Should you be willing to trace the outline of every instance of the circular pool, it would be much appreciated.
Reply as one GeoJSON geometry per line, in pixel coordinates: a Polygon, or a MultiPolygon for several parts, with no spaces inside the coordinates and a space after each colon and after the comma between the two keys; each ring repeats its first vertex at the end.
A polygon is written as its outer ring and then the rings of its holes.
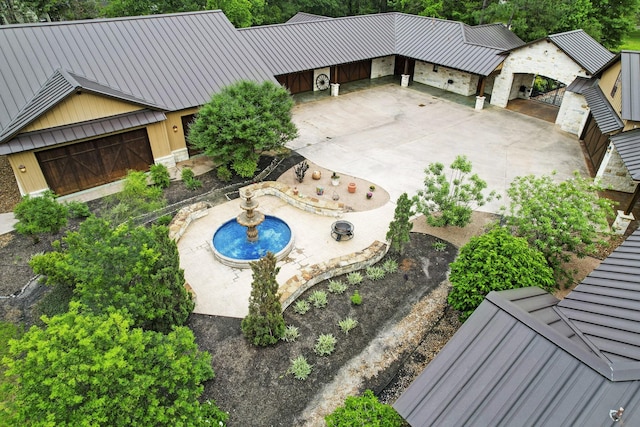
{"type": "Polygon", "coordinates": [[[267,251],[275,254],[277,259],[280,260],[287,256],[293,247],[293,237],[291,229],[286,222],[274,216],[265,215],[265,220],[257,226],[258,234],[258,240],[254,242],[247,241],[247,228],[241,225],[234,219],[228,221],[216,230],[212,240],[212,246],[215,255],[223,264],[238,268],[248,268],[251,261],[255,261],[266,255],[267,251]]]}

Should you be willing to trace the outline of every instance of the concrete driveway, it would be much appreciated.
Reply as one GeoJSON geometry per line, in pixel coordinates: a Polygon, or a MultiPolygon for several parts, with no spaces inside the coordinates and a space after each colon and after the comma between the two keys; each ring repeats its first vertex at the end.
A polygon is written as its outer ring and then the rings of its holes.
{"type": "Polygon", "coordinates": [[[378,184],[389,191],[393,203],[402,192],[412,195],[423,186],[424,170],[431,162],[441,162],[448,166],[457,155],[465,155],[473,162],[473,171],[487,182],[490,190],[495,190],[504,198],[478,209],[495,213],[505,202],[506,189],[515,176],[548,174],[555,170],[559,180],[569,177],[575,171],[588,175],[584,157],[577,137],[562,131],[553,124],[499,108],[489,107],[481,111],[432,95],[424,85],[418,90],[391,83],[370,89],[295,105],[293,119],[299,129],[299,137],[287,145],[310,160],[331,170],[363,178],[378,184]]]}

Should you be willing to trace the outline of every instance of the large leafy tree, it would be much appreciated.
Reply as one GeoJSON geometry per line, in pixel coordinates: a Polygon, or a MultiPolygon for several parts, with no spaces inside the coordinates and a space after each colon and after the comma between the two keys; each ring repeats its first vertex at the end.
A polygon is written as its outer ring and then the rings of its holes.
{"type": "Polygon", "coordinates": [[[273,253],[269,252],[264,257],[257,261],[249,263],[253,274],[252,290],[249,305],[249,313],[242,321],[241,326],[244,336],[255,345],[265,346],[277,343],[284,333],[285,325],[276,278],[279,268],[275,266],[277,261],[273,253]]]}
{"type": "Polygon", "coordinates": [[[174,326],[184,324],[194,305],[191,297],[184,287],[184,274],[179,265],[179,258],[176,245],[168,236],[166,227],[155,226],[150,228],[138,227],[124,224],[114,229],[105,220],[91,217],[82,223],[78,231],[68,232],[62,241],[54,243],[54,251],[34,256],[30,263],[35,272],[45,275],[47,284],[73,287],[73,299],[79,302],[84,309],[99,314],[107,312],[113,307],[130,312],[136,327],[168,333],[174,326]]]}
{"type": "Polygon", "coordinates": [[[600,37],[595,36],[605,47],[613,49],[618,48],[625,38],[635,27],[640,9],[640,0],[591,0],[593,11],[591,17],[599,22],[601,32],[600,37]]]}
{"type": "Polygon", "coordinates": [[[229,165],[241,177],[250,177],[254,175],[261,152],[279,148],[297,136],[297,130],[291,119],[293,101],[288,91],[282,87],[270,81],[259,83],[248,81],[240,81],[213,95],[212,100],[201,108],[194,122],[190,128],[189,143],[202,150],[216,161],[225,166],[229,165]]]}
{"type": "Polygon", "coordinates": [[[198,399],[203,390],[203,382],[213,377],[210,354],[198,351],[192,331],[185,327],[178,327],[166,334],[134,328],[132,320],[127,315],[117,311],[98,316],[80,313],[80,305],[73,303],[69,312],[52,318],[44,318],[45,329],[33,327],[21,338],[10,342],[9,356],[4,358],[7,374],[17,379],[13,392],[14,400],[0,415],[4,425],[23,426],[87,426],[92,425],[125,426],[188,426],[217,425],[227,417],[211,402],[200,403],[198,399]]]}
{"type": "Polygon", "coordinates": [[[533,286],[537,286],[550,291],[554,286],[553,271],[548,265],[542,253],[528,245],[527,239],[512,236],[507,229],[502,227],[495,227],[487,233],[481,236],[472,237],[469,242],[462,247],[457,258],[450,266],[451,271],[449,279],[452,285],[452,289],[448,297],[448,303],[455,309],[461,311],[460,320],[466,320],[489,292],[533,286]]]}
{"type": "Polygon", "coordinates": [[[205,10],[206,6],[206,0],[114,0],[110,0],[106,5],[102,7],[100,13],[106,17],[135,16],[144,15],[188,12],[201,10],[205,10]]]}
{"type": "Polygon", "coordinates": [[[254,25],[261,25],[264,17],[265,4],[265,0],[207,0],[207,9],[221,9],[233,25],[237,27],[248,27],[254,25]]]}
{"type": "Polygon", "coordinates": [[[537,177],[532,175],[515,178],[506,192],[511,202],[508,208],[504,208],[505,224],[512,229],[513,233],[526,239],[530,245],[543,253],[549,265],[554,271],[556,281],[571,284],[573,273],[564,269],[562,264],[570,260],[570,252],[582,257],[593,253],[601,241],[600,235],[608,229],[607,217],[613,216],[612,201],[598,196],[598,192],[602,189],[591,180],[583,178],[576,172],[572,178],[559,182],[554,181],[553,176],[545,176],[537,177]]]}
{"type": "Polygon", "coordinates": [[[61,21],[85,19],[90,19],[98,17],[99,13],[99,8],[97,0],[24,0],[25,5],[38,15],[41,19],[53,21],[61,21]]]}

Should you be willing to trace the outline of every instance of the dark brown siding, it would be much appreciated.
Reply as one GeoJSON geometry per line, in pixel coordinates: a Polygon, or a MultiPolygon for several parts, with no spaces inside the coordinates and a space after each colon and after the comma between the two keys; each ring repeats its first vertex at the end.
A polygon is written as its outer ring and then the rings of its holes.
{"type": "Polygon", "coordinates": [[[363,79],[369,79],[371,74],[371,60],[366,60],[345,64],[340,65],[337,67],[338,79],[338,83],[345,83],[363,79]]]}
{"type": "Polygon", "coordinates": [[[192,146],[188,143],[188,137],[189,129],[191,124],[194,120],[196,115],[194,113],[189,115],[181,116],[181,120],[183,128],[184,136],[188,152],[189,157],[202,153],[202,150],[196,148],[192,146]]]}
{"type": "Polygon", "coordinates": [[[153,162],[153,158],[146,129],[137,130],[38,152],[36,156],[49,187],[58,195],[68,194],[117,180],[125,176],[128,170],[136,170],[147,171],[153,162]]]}
{"type": "Polygon", "coordinates": [[[287,88],[292,94],[309,91],[313,90],[313,70],[308,70],[310,71],[305,71],[294,73],[276,76],[277,81],[283,86],[287,88]]]}
{"type": "Polygon", "coordinates": [[[601,132],[592,114],[590,114],[585,125],[581,138],[584,142],[586,150],[595,174],[597,172],[608,147],[609,143],[609,137],[601,132]]]}

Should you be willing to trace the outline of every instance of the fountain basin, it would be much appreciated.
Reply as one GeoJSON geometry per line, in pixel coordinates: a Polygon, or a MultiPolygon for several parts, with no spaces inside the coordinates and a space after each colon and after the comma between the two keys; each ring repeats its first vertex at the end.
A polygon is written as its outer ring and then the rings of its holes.
{"type": "Polygon", "coordinates": [[[257,260],[264,256],[269,251],[275,254],[278,260],[285,258],[290,252],[293,246],[293,233],[286,222],[274,216],[265,215],[265,220],[257,226],[259,236],[257,241],[251,243],[247,238],[247,228],[241,225],[234,218],[228,221],[218,228],[214,234],[212,241],[212,247],[215,257],[223,264],[236,268],[249,268],[249,263],[257,260]]]}

